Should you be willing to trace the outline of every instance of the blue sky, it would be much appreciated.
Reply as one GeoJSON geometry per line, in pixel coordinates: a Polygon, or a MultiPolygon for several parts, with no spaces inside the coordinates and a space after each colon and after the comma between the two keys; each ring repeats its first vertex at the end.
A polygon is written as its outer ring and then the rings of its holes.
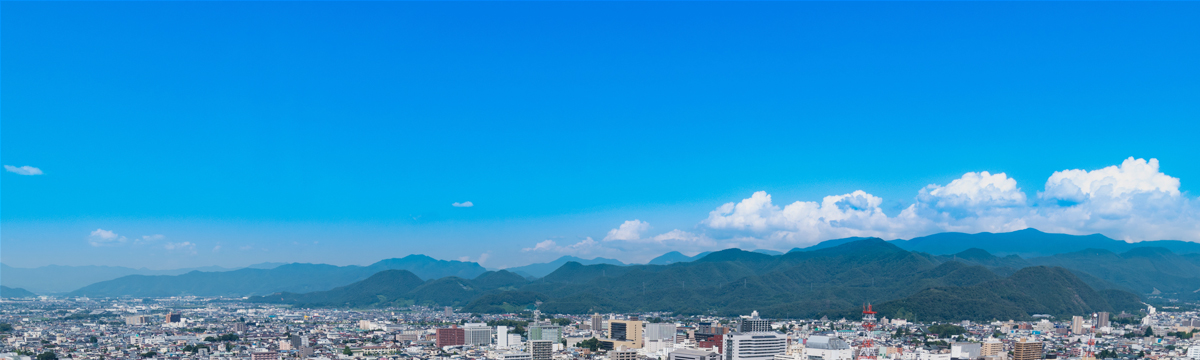
{"type": "Polygon", "coordinates": [[[131,3],[3,2],[0,14],[0,160],[4,165],[36,167],[40,176],[15,168],[0,175],[0,260],[14,266],[99,264],[159,268],[283,261],[359,264],[416,253],[501,267],[548,260],[567,254],[644,261],[669,249],[690,252],[733,246],[785,249],[847,234],[903,238],[941,231],[998,231],[1030,226],[1062,232],[1099,233],[1130,240],[1169,238],[1200,241],[1192,179],[1200,179],[1200,84],[1200,3],[1164,3],[131,3]],[[865,195],[846,197],[838,215],[797,206],[861,190],[865,195]],[[1108,179],[1119,191],[1065,192],[1108,179]],[[1072,169],[1094,172],[1059,176],[1070,181],[1047,184],[1055,173],[1072,169]]]}

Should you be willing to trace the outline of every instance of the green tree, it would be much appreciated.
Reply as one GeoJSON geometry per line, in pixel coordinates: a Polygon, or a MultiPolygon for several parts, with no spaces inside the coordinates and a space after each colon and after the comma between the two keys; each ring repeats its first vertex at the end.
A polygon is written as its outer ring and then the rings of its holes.
{"type": "Polygon", "coordinates": [[[0,323],[0,332],[8,332],[13,330],[13,328],[11,324],[7,323],[0,323]]]}
{"type": "Polygon", "coordinates": [[[592,351],[597,351],[600,346],[600,342],[597,338],[593,337],[593,338],[582,341],[576,345],[581,348],[586,348],[592,351]]]}
{"type": "Polygon", "coordinates": [[[347,346],[343,349],[342,353],[345,355],[353,355],[353,353],[350,347],[348,346],[347,346]]]}
{"type": "Polygon", "coordinates": [[[47,351],[43,353],[38,355],[37,355],[36,359],[39,360],[58,360],[58,359],[57,355],[53,352],[51,351],[47,351]]]}
{"type": "Polygon", "coordinates": [[[1152,327],[1150,327],[1148,326],[1145,331],[1144,334],[1145,337],[1153,337],[1154,335],[1152,327]]]}

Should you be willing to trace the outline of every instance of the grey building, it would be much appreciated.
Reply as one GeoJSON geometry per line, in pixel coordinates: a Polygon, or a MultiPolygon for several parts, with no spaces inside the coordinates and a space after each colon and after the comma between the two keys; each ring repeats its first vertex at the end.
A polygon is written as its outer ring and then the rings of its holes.
{"type": "Polygon", "coordinates": [[[667,360],[720,360],[720,355],[714,352],[701,350],[689,349],[682,349],[669,352],[667,360]]]}

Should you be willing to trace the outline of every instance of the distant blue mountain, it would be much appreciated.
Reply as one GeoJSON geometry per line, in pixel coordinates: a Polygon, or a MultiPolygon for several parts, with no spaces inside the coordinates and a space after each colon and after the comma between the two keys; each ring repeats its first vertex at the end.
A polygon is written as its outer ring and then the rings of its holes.
{"type": "Polygon", "coordinates": [[[829,240],[818,243],[818,244],[803,248],[794,248],[788,251],[788,253],[800,251],[810,251],[833,247],[835,247],[847,243],[861,240],[870,239],[863,237],[851,237],[849,238],[837,239],[829,240]]]}
{"type": "Polygon", "coordinates": [[[784,253],[779,251],[764,249],[757,249],[751,251],[754,252],[770,255],[783,255],[784,253]]]}
{"type": "Polygon", "coordinates": [[[618,260],[599,257],[591,259],[585,259],[572,256],[564,256],[547,263],[539,263],[504,269],[523,276],[539,278],[543,277],[555,271],[564,264],[574,261],[584,265],[606,264],[617,265],[627,265],[618,260]]]}
{"type": "Polygon", "coordinates": [[[673,263],[688,262],[697,260],[711,253],[712,252],[703,252],[693,256],[687,256],[677,251],[673,251],[668,253],[667,253],[653,259],[648,262],[648,265],[668,265],[673,263]]]}
{"type": "Polygon", "coordinates": [[[423,255],[410,255],[403,258],[385,259],[368,266],[342,266],[294,263],[268,269],[246,268],[231,271],[217,272],[193,271],[182,275],[166,276],[131,275],[92,284],[68,294],[74,296],[107,297],[128,296],[147,296],[154,297],[188,295],[205,296],[236,296],[261,295],[282,292],[307,292],[327,290],[365,279],[376,273],[386,270],[407,270],[423,280],[437,279],[445,277],[474,278],[486,272],[482,266],[473,262],[439,260],[423,255]]]}
{"type": "Polygon", "coordinates": [[[1046,233],[1030,228],[1018,231],[1003,233],[979,233],[975,234],[957,233],[942,233],[905,240],[893,240],[889,242],[905,250],[921,252],[937,255],[955,254],[973,248],[981,249],[998,256],[1015,255],[1028,258],[1075,252],[1087,249],[1097,249],[1106,250],[1116,253],[1122,253],[1138,247],[1153,247],[1164,248],[1176,254],[1200,253],[1200,243],[1172,240],[1143,241],[1132,243],[1112,239],[1100,234],[1086,235],[1075,235],[1046,233]]]}

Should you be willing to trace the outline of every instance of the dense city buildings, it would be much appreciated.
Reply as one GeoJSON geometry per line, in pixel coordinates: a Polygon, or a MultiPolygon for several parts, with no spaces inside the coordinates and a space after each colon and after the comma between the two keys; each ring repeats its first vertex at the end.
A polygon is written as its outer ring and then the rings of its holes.
{"type": "Polygon", "coordinates": [[[60,360],[449,360],[485,359],[506,360],[629,359],[652,360],[871,360],[969,360],[1200,360],[1200,349],[1194,336],[1200,323],[1200,313],[1159,307],[1134,314],[1109,315],[1109,326],[1102,326],[1102,314],[982,322],[965,321],[924,323],[901,319],[882,318],[870,325],[858,319],[774,319],[753,315],[727,317],[660,313],[630,314],[537,314],[529,311],[505,314],[480,314],[417,306],[381,309],[309,309],[240,302],[236,299],[173,298],[151,299],[45,299],[1,302],[0,360],[49,360],[49,352],[60,360]],[[593,326],[598,318],[605,325],[598,329],[593,326]]]}

